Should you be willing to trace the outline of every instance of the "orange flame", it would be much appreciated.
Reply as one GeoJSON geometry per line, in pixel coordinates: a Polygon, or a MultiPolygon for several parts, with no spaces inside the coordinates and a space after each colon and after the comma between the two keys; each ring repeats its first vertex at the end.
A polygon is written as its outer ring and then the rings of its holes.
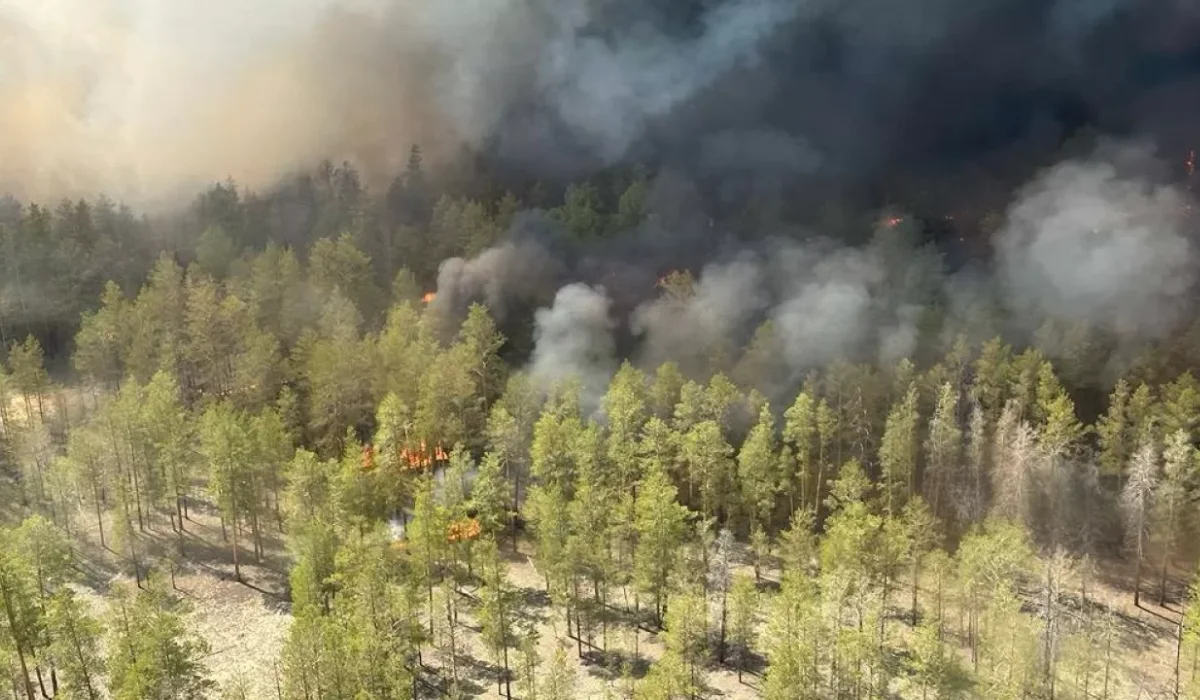
{"type": "Polygon", "coordinates": [[[893,217],[888,218],[884,220],[885,225],[890,228],[894,228],[903,223],[904,219],[901,217],[893,217]]]}
{"type": "Polygon", "coordinates": [[[432,302],[436,297],[436,292],[428,292],[422,296],[422,302],[427,304],[432,302]]]}
{"type": "Polygon", "coordinates": [[[404,470],[419,470],[426,469],[437,463],[444,462],[449,459],[448,455],[439,443],[431,452],[423,440],[418,447],[413,449],[402,447],[399,452],[399,467],[404,470]]]}
{"type": "Polygon", "coordinates": [[[467,518],[450,523],[448,529],[447,538],[450,543],[473,540],[479,537],[481,533],[481,526],[478,520],[474,518],[467,518]]]}

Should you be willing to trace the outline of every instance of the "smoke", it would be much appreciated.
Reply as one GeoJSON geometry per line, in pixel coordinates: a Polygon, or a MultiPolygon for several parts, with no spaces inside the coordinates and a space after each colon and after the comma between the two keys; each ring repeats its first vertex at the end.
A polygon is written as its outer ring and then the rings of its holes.
{"type": "Polygon", "coordinates": [[[1187,309],[1187,296],[1196,281],[1196,246],[1188,227],[1189,196],[1177,187],[1158,183],[1147,174],[1148,155],[1144,149],[1126,147],[1119,152],[1061,164],[1043,173],[1022,191],[1008,212],[1007,223],[996,238],[998,275],[1015,316],[1036,323],[1047,317],[1107,331],[1126,342],[1156,339],[1173,328],[1187,309]]]}
{"type": "Polygon", "coordinates": [[[173,198],[213,180],[232,176],[247,184],[263,186],[295,168],[310,166],[322,157],[350,157],[372,172],[396,167],[409,143],[419,140],[436,147],[435,116],[422,99],[422,55],[409,53],[379,22],[380,0],[267,0],[249,5],[228,0],[199,3],[156,2],[145,0],[16,0],[0,9],[0,63],[6,67],[0,77],[0,187],[31,197],[103,192],[141,203],[173,198]]]}
{"type": "MultiPolygon", "coordinates": [[[[672,359],[692,376],[730,369],[775,397],[795,386],[807,372],[841,361],[891,363],[942,347],[960,332],[976,344],[998,334],[1020,344],[1030,343],[1045,319],[1056,321],[1077,343],[1114,338],[1123,357],[1177,329],[1190,311],[1188,303],[1197,281],[1194,206],[1184,190],[1161,182],[1160,164],[1142,144],[1097,150],[1093,155],[1052,166],[1018,190],[994,242],[995,257],[951,272],[934,246],[921,244],[914,225],[889,216],[867,245],[856,247],[818,236],[801,241],[777,239],[747,247],[704,265],[690,289],[678,286],[643,300],[615,322],[626,326],[636,339],[630,355],[646,369],[672,359]],[[771,322],[761,348],[746,350],[757,327],[771,322]],[[750,358],[751,368],[739,367],[739,360],[750,358]]],[[[557,381],[577,370],[593,388],[611,371],[607,300],[584,285],[563,287],[552,309],[539,311],[536,362],[549,367],[541,372],[557,381]],[[579,312],[584,295],[604,312],[579,312]],[[593,342],[603,363],[584,351],[593,342]]],[[[1117,357],[1089,359],[1094,380],[1111,380],[1117,357]]]]}
{"type": "Polygon", "coordinates": [[[611,377],[616,369],[615,343],[613,337],[614,322],[609,315],[611,303],[603,289],[576,282],[558,290],[551,307],[537,310],[535,317],[535,348],[529,367],[530,375],[546,390],[566,381],[580,381],[582,406],[589,413],[597,409],[611,377]]]}
{"type": "MultiPolygon", "coordinates": [[[[564,265],[543,246],[532,240],[504,241],[471,259],[451,258],[442,262],[437,279],[437,294],[433,303],[440,312],[458,316],[464,314],[467,306],[473,302],[484,302],[497,322],[504,322],[511,306],[539,302],[564,274],[564,265]]],[[[514,225],[519,228],[523,225],[519,221],[514,225]]]]}
{"type": "Polygon", "coordinates": [[[398,168],[410,144],[420,142],[432,156],[450,154],[461,143],[480,145],[498,137],[500,150],[531,163],[536,152],[552,161],[557,131],[593,164],[619,161],[648,126],[742,61],[753,60],[759,43],[798,6],[786,0],[738,0],[718,5],[702,18],[703,30],[693,37],[673,37],[642,21],[619,26],[607,37],[591,35],[601,4],[588,1],[473,0],[463,3],[432,3],[416,0],[266,0],[249,5],[231,0],[195,4],[128,0],[17,0],[0,9],[0,133],[0,189],[32,197],[105,191],[141,202],[170,197],[229,175],[250,186],[266,186],[282,175],[323,158],[350,158],[377,180],[398,168]]]}
{"type": "Polygon", "coordinates": [[[738,348],[728,343],[745,336],[756,314],[766,306],[767,298],[763,283],[761,265],[755,257],[745,253],[738,259],[728,263],[710,265],[703,270],[693,292],[685,298],[660,297],[637,308],[632,315],[630,325],[635,334],[642,336],[641,361],[648,366],[656,366],[665,360],[675,360],[691,372],[710,364],[714,354],[735,352],[738,348]]]}
{"type": "Polygon", "coordinates": [[[637,354],[639,363],[650,368],[666,360],[676,361],[689,373],[699,374],[734,363],[760,323],[771,321],[774,341],[767,362],[765,382],[775,388],[795,383],[806,372],[838,360],[876,360],[889,363],[913,354],[917,348],[919,316],[943,286],[943,275],[935,254],[918,246],[909,231],[885,227],[869,245],[855,249],[821,237],[804,242],[773,240],[755,250],[744,250],[726,262],[711,263],[702,270],[690,294],[664,294],[639,306],[629,317],[630,328],[641,340],[637,354]]]}
{"type": "Polygon", "coordinates": [[[191,3],[132,0],[11,0],[0,8],[0,186],[27,198],[105,192],[134,204],[169,201],[228,175],[256,188],[323,158],[351,160],[376,184],[398,170],[411,143],[420,142],[434,162],[467,144],[535,174],[579,175],[632,157],[665,160],[702,151],[702,165],[739,159],[729,144],[740,142],[755,163],[749,177],[817,169],[839,181],[882,177],[899,165],[960,164],[1021,141],[1046,122],[1073,129],[1081,117],[1123,128],[1145,121],[1174,140],[1196,135],[1186,118],[1163,123],[1163,101],[1197,72],[1181,63],[1200,18],[1192,3],[1064,0],[921,0],[885,6],[863,0],[691,0],[677,3],[654,0],[263,0],[249,4],[227,0],[191,3]],[[1164,68],[1153,81],[1111,69],[1149,52],[1164,68]]]}

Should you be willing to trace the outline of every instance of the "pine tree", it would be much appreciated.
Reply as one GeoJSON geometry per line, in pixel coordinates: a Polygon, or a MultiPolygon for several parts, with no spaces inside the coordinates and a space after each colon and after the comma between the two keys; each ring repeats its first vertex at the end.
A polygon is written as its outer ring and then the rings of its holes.
{"type": "Polygon", "coordinates": [[[921,499],[915,499],[906,505],[902,516],[908,551],[912,569],[911,580],[911,613],[912,623],[915,627],[918,622],[918,592],[922,563],[928,554],[939,547],[942,539],[937,519],[921,499]]]}
{"type": "Polygon", "coordinates": [[[1108,409],[1098,422],[1096,428],[1100,449],[1099,462],[1103,473],[1110,476],[1122,474],[1128,462],[1132,433],[1127,414],[1130,397],[1130,388],[1126,380],[1120,379],[1109,396],[1108,409]]]}
{"type": "Polygon", "coordinates": [[[569,665],[565,649],[560,643],[555,649],[550,668],[543,680],[539,693],[542,700],[574,700],[575,694],[575,671],[569,665]]]}
{"type": "Polygon", "coordinates": [[[722,519],[726,512],[732,467],[732,449],[724,439],[719,424],[713,420],[704,420],[693,426],[683,437],[681,444],[681,457],[686,469],[689,484],[698,492],[700,511],[704,516],[722,519]]]}
{"type": "Polygon", "coordinates": [[[602,401],[602,406],[607,423],[606,456],[615,471],[615,485],[623,492],[631,492],[640,474],[637,446],[637,441],[648,416],[646,377],[626,361],[614,376],[602,401]]]}
{"type": "Polygon", "coordinates": [[[679,547],[685,534],[689,512],[676,502],[676,490],[663,470],[655,464],[648,469],[639,490],[635,526],[638,536],[638,543],[634,563],[634,575],[639,590],[653,598],[655,619],[661,626],[663,612],[666,607],[669,577],[679,547]]]}
{"type": "Polygon", "coordinates": [[[960,521],[968,525],[980,522],[987,507],[987,488],[990,478],[990,443],[983,409],[976,403],[971,410],[966,454],[967,472],[964,487],[958,498],[958,513],[960,521]]]}
{"type": "Polygon", "coordinates": [[[176,698],[180,700],[200,700],[206,697],[213,686],[201,661],[208,653],[208,647],[199,637],[187,630],[183,620],[181,603],[163,592],[157,584],[152,584],[149,589],[135,593],[129,588],[119,589],[110,605],[108,628],[111,632],[107,656],[107,672],[111,697],[120,700],[138,700],[152,698],[176,698]]]}
{"type": "Polygon", "coordinates": [[[748,656],[753,653],[760,614],[759,609],[760,601],[754,579],[744,574],[736,574],[734,578],[729,600],[729,641],[733,648],[739,683],[741,682],[748,656]]]}
{"type": "Polygon", "coordinates": [[[966,696],[968,677],[953,649],[948,647],[942,633],[940,618],[927,618],[916,627],[909,647],[911,652],[908,663],[915,684],[920,690],[920,697],[924,699],[931,696],[945,700],[966,696]]]}
{"type": "MultiPolygon", "coordinates": [[[[0,619],[0,646],[13,651],[18,659],[17,681],[28,700],[35,700],[35,693],[32,675],[40,632],[40,611],[37,601],[37,592],[33,576],[28,564],[15,548],[7,545],[0,547],[0,609],[3,615],[0,619]]],[[[0,530],[0,539],[7,543],[14,541],[12,531],[0,530]]]]}
{"type": "Polygon", "coordinates": [[[886,511],[890,514],[898,513],[907,499],[911,497],[915,485],[918,451],[917,426],[918,422],[917,405],[918,395],[916,384],[911,384],[904,397],[890,411],[880,448],[879,460],[882,472],[882,487],[886,511]]]}
{"type": "Polygon", "coordinates": [[[738,481],[742,490],[743,507],[752,529],[768,529],[770,522],[770,517],[775,505],[775,498],[780,480],[777,470],[778,460],[776,453],[774,419],[768,406],[764,406],[759,414],[758,421],[744,442],[738,455],[738,481]]]}
{"type": "Polygon", "coordinates": [[[12,343],[9,349],[8,359],[13,386],[20,392],[23,400],[27,422],[33,424],[35,410],[39,421],[45,421],[44,397],[49,388],[49,376],[44,366],[44,351],[39,341],[32,335],[28,335],[22,344],[12,343]]]}
{"type": "Polygon", "coordinates": [[[255,500],[249,470],[252,449],[245,416],[238,413],[227,403],[218,403],[207,410],[201,419],[200,432],[200,450],[210,468],[210,488],[217,498],[224,522],[232,535],[232,548],[235,579],[241,580],[239,545],[242,523],[254,506],[255,500]]]}
{"type": "Polygon", "coordinates": [[[1174,381],[1163,387],[1158,409],[1158,425],[1160,429],[1160,439],[1165,440],[1179,430],[1183,430],[1190,440],[1195,440],[1200,426],[1200,384],[1189,371],[1182,374],[1174,381]]]}
{"type": "Polygon", "coordinates": [[[708,634],[707,615],[707,606],[704,596],[692,593],[677,596],[669,607],[665,623],[666,629],[665,640],[666,654],[678,660],[684,672],[682,676],[686,680],[681,694],[694,700],[705,687],[705,676],[704,667],[708,658],[707,638],[708,634]]]}
{"type": "Polygon", "coordinates": [[[962,443],[962,433],[958,423],[958,395],[953,385],[947,382],[942,386],[936,408],[930,422],[928,435],[925,446],[927,457],[924,489],[934,514],[944,518],[947,514],[952,496],[963,491],[960,481],[962,443]]]}
{"type": "Polygon", "coordinates": [[[1127,543],[1135,558],[1136,568],[1134,590],[1134,606],[1140,605],[1140,587],[1143,564],[1146,557],[1154,504],[1154,496],[1159,480],[1157,451],[1152,442],[1144,442],[1135,453],[1128,468],[1128,478],[1121,494],[1122,513],[1124,517],[1127,543]]]}
{"type": "Polygon", "coordinates": [[[794,473],[785,475],[786,481],[784,485],[789,498],[789,510],[794,511],[798,505],[803,506],[816,505],[809,503],[808,494],[816,467],[816,447],[814,443],[817,429],[815,418],[815,404],[812,397],[802,391],[785,413],[785,423],[783,431],[783,439],[791,448],[795,463],[794,473]]]}
{"type": "Polygon", "coordinates": [[[102,691],[104,665],[101,653],[101,637],[103,629],[100,623],[88,615],[83,603],[68,589],[63,589],[54,596],[47,610],[47,631],[51,641],[48,651],[58,674],[60,691],[65,697],[92,700],[99,700],[102,691]]]}
{"type": "Polygon", "coordinates": [[[678,365],[673,362],[666,362],[656,368],[654,376],[647,390],[647,407],[652,415],[662,420],[668,420],[674,416],[676,407],[680,400],[681,391],[685,381],[678,365]]]}
{"type": "Polygon", "coordinates": [[[405,538],[418,581],[425,587],[428,601],[428,620],[430,627],[430,635],[434,635],[434,620],[436,616],[434,598],[434,590],[441,574],[446,554],[446,534],[449,522],[446,513],[436,500],[431,476],[424,476],[418,484],[412,518],[405,529],[405,538]]]}
{"type": "Polygon", "coordinates": [[[1159,604],[1165,606],[1168,571],[1179,541],[1186,538],[1188,533],[1186,528],[1192,524],[1188,515],[1187,503],[1193,502],[1197,476],[1196,453],[1184,429],[1180,429],[1168,437],[1163,456],[1163,474],[1153,494],[1152,533],[1153,539],[1157,540],[1160,558],[1159,585],[1159,604]]]}
{"type": "Polygon", "coordinates": [[[517,616],[517,602],[515,592],[507,581],[505,568],[494,540],[486,539],[482,545],[480,568],[485,588],[481,591],[478,615],[484,641],[496,659],[503,667],[503,673],[497,678],[497,693],[502,692],[511,699],[511,679],[509,650],[519,645],[515,630],[515,623],[517,616]]]}
{"type": "Polygon", "coordinates": [[[768,700],[815,700],[824,696],[826,685],[821,672],[825,658],[831,655],[829,638],[820,609],[821,602],[814,581],[808,576],[798,573],[785,573],[779,593],[770,604],[764,636],[764,651],[769,662],[763,685],[763,696],[768,700]]]}
{"type": "Polygon", "coordinates": [[[1008,400],[1012,368],[1012,349],[996,337],[985,343],[975,364],[973,373],[975,378],[971,390],[972,396],[978,404],[989,422],[995,422],[1008,400]]]}
{"type": "Polygon", "coordinates": [[[484,533],[497,538],[505,528],[512,528],[515,536],[510,510],[512,499],[510,484],[505,478],[500,456],[494,452],[486,452],[480,464],[479,470],[471,489],[471,503],[484,533]]]}

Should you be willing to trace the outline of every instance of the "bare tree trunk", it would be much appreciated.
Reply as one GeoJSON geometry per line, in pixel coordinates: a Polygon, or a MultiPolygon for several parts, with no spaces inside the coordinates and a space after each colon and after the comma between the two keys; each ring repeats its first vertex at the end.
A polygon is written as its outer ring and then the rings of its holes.
{"type": "Polygon", "coordinates": [[[1142,558],[1139,545],[1139,553],[1136,559],[1134,591],[1134,601],[1135,607],[1140,607],[1140,584],[1142,572],[1142,558]]]}
{"type": "Polygon", "coordinates": [[[920,564],[919,557],[914,557],[913,562],[913,570],[911,592],[911,620],[914,627],[918,624],[918,614],[919,568],[920,564]]]}
{"type": "Polygon", "coordinates": [[[239,558],[239,525],[235,508],[232,517],[232,547],[233,561],[235,573],[235,579],[240,582],[241,578],[239,558]]]}
{"type": "Polygon", "coordinates": [[[1173,675],[1173,695],[1177,700],[1180,696],[1180,666],[1183,638],[1184,618],[1181,614],[1177,629],[1176,649],[1174,662],[1173,675]]]}
{"type": "Polygon", "coordinates": [[[1169,564],[1171,547],[1169,542],[1164,545],[1160,570],[1159,591],[1159,603],[1160,607],[1165,607],[1168,572],[1168,568],[1169,564]]]}
{"type": "Polygon", "coordinates": [[[108,549],[105,539],[102,514],[101,509],[101,501],[97,486],[93,480],[92,486],[99,537],[102,548],[108,549]]]}

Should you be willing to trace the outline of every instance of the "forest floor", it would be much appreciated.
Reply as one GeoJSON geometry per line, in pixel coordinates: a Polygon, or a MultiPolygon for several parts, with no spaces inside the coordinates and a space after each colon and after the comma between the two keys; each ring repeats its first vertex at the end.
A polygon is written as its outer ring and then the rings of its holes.
{"type": "MultiPolygon", "coordinates": [[[[207,662],[214,680],[224,685],[240,677],[248,684],[249,700],[276,700],[276,663],[291,621],[286,584],[290,559],[277,532],[268,533],[262,562],[256,562],[245,541],[241,555],[242,583],[234,580],[231,547],[223,538],[219,518],[209,505],[197,503],[187,524],[185,563],[177,569],[174,585],[190,606],[189,623],[211,646],[207,662]]],[[[1171,698],[1177,624],[1186,575],[1173,571],[1165,605],[1159,606],[1156,578],[1152,572],[1143,578],[1141,606],[1133,606],[1131,568],[1126,562],[1104,561],[1087,586],[1090,604],[1112,612],[1119,633],[1112,656],[1114,665],[1108,698],[1171,698]]],[[[634,649],[633,624],[618,612],[606,631],[595,630],[591,648],[570,640],[567,657],[576,671],[577,698],[622,697],[621,661],[634,649]]],[[[523,541],[515,554],[506,540],[501,549],[509,565],[509,579],[518,589],[524,613],[538,619],[541,673],[545,675],[559,640],[566,640],[564,615],[550,605],[543,578],[530,558],[528,545],[523,541]]],[[[81,509],[72,520],[82,590],[100,616],[106,612],[105,593],[116,580],[132,580],[131,572],[119,569],[106,517],[106,547],[101,546],[95,515],[81,509]]],[[[499,699],[496,682],[498,668],[481,644],[477,626],[465,606],[459,617],[459,628],[464,630],[459,666],[462,688],[473,696],[499,699]]],[[[733,669],[713,663],[705,678],[710,696],[738,700],[758,697],[762,679],[755,671],[746,672],[741,683],[733,669]]],[[[159,516],[142,537],[146,560],[168,561],[179,544],[166,516],[159,516]]],[[[635,665],[635,678],[645,672],[646,662],[660,657],[664,647],[657,634],[642,628],[635,641],[643,661],[635,665]]],[[[906,588],[893,596],[892,634],[908,634],[906,588]]],[[[425,655],[426,664],[448,676],[447,659],[435,653],[425,655]]],[[[1078,580],[1072,584],[1074,606],[1067,607],[1068,620],[1079,616],[1078,580]]],[[[0,504],[15,503],[2,492],[13,488],[12,482],[0,478],[0,504]]],[[[1196,672],[1196,659],[1183,659],[1183,677],[1196,672]]],[[[766,570],[762,587],[774,587],[778,573],[766,570]]],[[[953,612],[947,622],[950,635],[962,635],[953,612]]],[[[1027,608],[1036,613],[1039,599],[1031,593],[1025,597],[1027,608]]],[[[0,521],[14,522],[19,512],[0,512],[0,521]]],[[[923,583],[922,599],[932,606],[931,593],[923,583]]],[[[519,664],[515,650],[509,656],[514,669],[519,664]]]]}

